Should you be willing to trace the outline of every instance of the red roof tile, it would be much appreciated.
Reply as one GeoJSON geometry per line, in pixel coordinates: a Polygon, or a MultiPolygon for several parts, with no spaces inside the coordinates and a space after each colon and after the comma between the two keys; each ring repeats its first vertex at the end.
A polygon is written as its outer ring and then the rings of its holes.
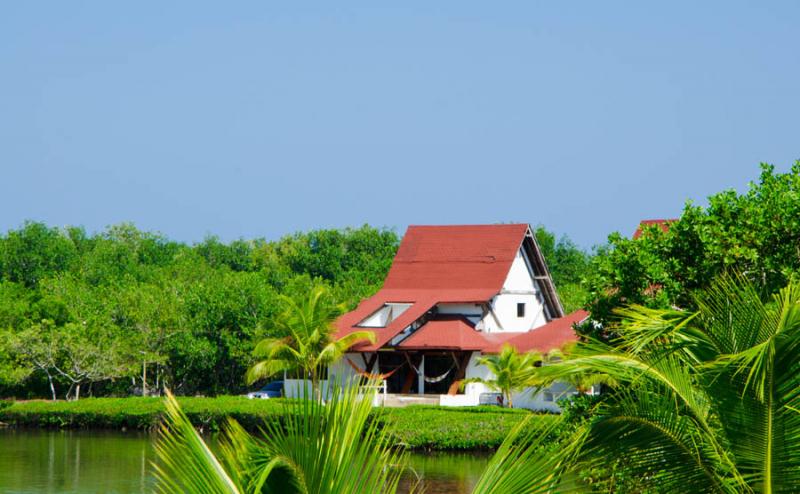
{"type": "Polygon", "coordinates": [[[661,229],[664,232],[668,231],[670,224],[678,221],[678,219],[652,219],[648,220],[642,220],[633,235],[633,239],[637,239],[641,237],[642,234],[646,228],[651,226],[658,225],[661,229]]]}
{"type": "Polygon", "coordinates": [[[443,226],[410,226],[405,235],[384,284],[384,289],[411,289],[415,290],[438,289],[456,290],[463,289],[488,289],[500,291],[528,228],[527,224],[508,224],[504,225],[443,226]]]}
{"type": "Polygon", "coordinates": [[[446,318],[429,321],[398,345],[398,348],[405,350],[414,350],[437,349],[470,351],[481,350],[487,346],[487,341],[481,332],[477,331],[469,321],[460,317],[446,318]]]}
{"type": "Polygon", "coordinates": [[[574,324],[582,322],[588,318],[588,311],[579,310],[524,333],[518,333],[508,339],[486,347],[483,353],[498,353],[504,344],[508,344],[514,347],[520,352],[536,351],[544,353],[554,349],[560,348],[566,344],[578,341],[578,337],[573,328],[574,324]]]}

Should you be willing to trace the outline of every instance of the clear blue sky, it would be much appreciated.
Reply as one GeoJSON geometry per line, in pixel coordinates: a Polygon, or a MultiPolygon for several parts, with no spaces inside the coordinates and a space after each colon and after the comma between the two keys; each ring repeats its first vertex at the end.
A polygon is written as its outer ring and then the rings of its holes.
{"type": "Polygon", "coordinates": [[[211,232],[227,240],[242,237],[275,238],[297,230],[367,224],[405,229],[408,224],[488,223],[502,221],[540,223],[587,246],[602,242],[611,230],[631,234],[640,218],[677,216],[686,198],[698,200],[725,188],[744,190],[764,160],[785,171],[800,153],[800,2],[462,2],[233,2],[4,2],[0,10],[0,230],[7,230],[30,218],[55,225],[80,224],[92,232],[125,220],[184,241],[198,241],[211,232]]]}

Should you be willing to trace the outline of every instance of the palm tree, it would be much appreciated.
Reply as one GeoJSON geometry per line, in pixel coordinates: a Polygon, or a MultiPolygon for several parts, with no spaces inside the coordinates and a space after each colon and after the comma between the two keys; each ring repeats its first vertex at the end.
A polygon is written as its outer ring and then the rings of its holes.
{"type": "Polygon", "coordinates": [[[513,393],[520,391],[532,386],[543,358],[541,354],[535,352],[519,353],[510,345],[506,344],[501,349],[500,353],[496,355],[489,355],[478,358],[476,364],[485,366],[492,373],[492,377],[488,379],[480,378],[471,378],[464,381],[462,386],[472,382],[481,383],[502,393],[504,401],[509,407],[513,409],[513,393]]]}
{"type": "Polygon", "coordinates": [[[162,494],[194,493],[199,494],[243,494],[247,493],[324,494],[394,493],[406,462],[406,453],[394,447],[388,431],[380,425],[380,420],[372,420],[372,397],[368,391],[364,397],[358,386],[332,387],[331,400],[326,404],[316,400],[306,400],[285,405],[285,411],[278,420],[266,422],[259,436],[251,436],[236,422],[229,419],[217,455],[208,447],[181,410],[171,393],[166,398],[167,421],[161,427],[157,450],[158,462],[154,463],[158,492],[162,494]]]}
{"type": "Polygon", "coordinates": [[[254,355],[261,360],[249,369],[246,377],[249,384],[284,371],[290,372],[301,371],[304,377],[310,380],[315,396],[321,396],[319,385],[320,372],[328,366],[337,361],[354,343],[365,340],[375,342],[375,334],[371,331],[356,331],[337,339],[335,335],[334,322],[344,309],[341,305],[334,304],[325,285],[318,284],[313,287],[305,297],[281,297],[284,310],[277,320],[274,332],[284,337],[263,339],[255,346],[254,355]]]}
{"type": "Polygon", "coordinates": [[[711,289],[696,296],[697,312],[632,307],[621,311],[620,339],[612,346],[597,342],[579,343],[565,361],[542,368],[542,377],[552,380],[565,380],[575,376],[603,376],[616,385],[594,407],[592,419],[580,425],[566,447],[558,451],[561,480],[578,471],[607,466],[610,459],[618,459],[617,467],[624,475],[660,492],[796,492],[800,483],[800,399],[800,283],[795,281],[765,302],[756,288],[741,277],[728,277],[717,282],[711,289]]]}

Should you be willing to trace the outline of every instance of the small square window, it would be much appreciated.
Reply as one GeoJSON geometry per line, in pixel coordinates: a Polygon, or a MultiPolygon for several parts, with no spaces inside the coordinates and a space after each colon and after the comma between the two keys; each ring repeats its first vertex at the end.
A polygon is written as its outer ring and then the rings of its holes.
{"type": "Polygon", "coordinates": [[[517,303],[517,317],[521,318],[526,316],[525,315],[525,303],[517,303]]]}

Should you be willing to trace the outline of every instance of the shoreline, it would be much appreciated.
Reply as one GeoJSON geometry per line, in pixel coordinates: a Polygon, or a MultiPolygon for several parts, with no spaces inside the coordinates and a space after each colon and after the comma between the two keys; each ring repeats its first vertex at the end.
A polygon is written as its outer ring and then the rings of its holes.
{"type": "MultiPolygon", "coordinates": [[[[409,450],[432,451],[484,451],[496,449],[508,433],[519,421],[534,413],[526,410],[490,407],[450,408],[435,406],[414,405],[402,408],[376,409],[375,418],[390,427],[398,445],[405,445],[409,450]]],[[[124,398],[86,398],[73,402],[40,400],[18,401],[0,409],[0,421],[12,428],[27,429],[50,429],[105,430],[155,432],[159,426],[163,412],[163,401],[159,398],[128,397],[124,398]]],[[[179,397],[179,402],[190,421],[203,433],[213,433],[220,430],[229,417],[236,420],[248,431],[258,431],[265,420],[280,420],[280,416],[292,412],[293,402],[284,399],[264,400],[253,400],[237,396],[222,396],[213,398],[179,397]]],[[[554,420],[554,415],[534,414],[542,420],[554,420]]]]}

